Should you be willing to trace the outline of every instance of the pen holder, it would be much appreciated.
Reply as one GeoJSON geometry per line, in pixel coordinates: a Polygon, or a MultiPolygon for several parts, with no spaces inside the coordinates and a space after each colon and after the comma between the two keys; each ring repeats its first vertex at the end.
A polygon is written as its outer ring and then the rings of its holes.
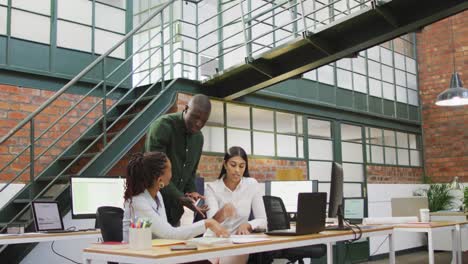
{"type": "Polygon", "coordinates": [[[129,228],[129,245],[130,249],[138,250],[142,250],[151,249],[152,245],[152,235],[151,228],[129,228]]]}

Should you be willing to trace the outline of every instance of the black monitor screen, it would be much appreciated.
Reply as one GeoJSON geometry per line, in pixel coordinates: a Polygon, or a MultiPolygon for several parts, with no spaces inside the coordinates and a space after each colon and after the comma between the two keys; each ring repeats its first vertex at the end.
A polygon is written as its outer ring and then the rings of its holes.
{"type": "Polygon", "coordinates": [[[338,209],[339,211],[339,206],[341,206],[343,198],[343,185],[344,181],[343,176],[343,171],[342,166],[338,163],[333,161],[331,176],[330,190],[329,205],[328,217],[332,218],[337,217],[338,209]]]}

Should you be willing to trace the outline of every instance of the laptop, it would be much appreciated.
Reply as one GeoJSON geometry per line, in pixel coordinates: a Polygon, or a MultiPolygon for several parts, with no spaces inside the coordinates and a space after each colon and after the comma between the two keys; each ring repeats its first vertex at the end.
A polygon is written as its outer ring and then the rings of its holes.
{"type": "MultiPolygon", "coordinates": [[[[326,209],[326,200],[327,194],[315,192],[316,193],[298,193],[298,202],[296,227],[294,228],[277,230],[273,230],[266,232],[267,235],[282,236],[289,236],[310,234],[319,233],[325,229],[326,209]]],[[[267,218],[272,214],[267,214],[267,218]]]]}
{"type": "Polygon", "coordinates": [[[64,227],[61,214],[59,210],[58,202],[54,201],[32,201],[33,216],[36,229],[36,232],[47,233],[56,233],[73,232],[76,230],[64,230],[64,227]]]}

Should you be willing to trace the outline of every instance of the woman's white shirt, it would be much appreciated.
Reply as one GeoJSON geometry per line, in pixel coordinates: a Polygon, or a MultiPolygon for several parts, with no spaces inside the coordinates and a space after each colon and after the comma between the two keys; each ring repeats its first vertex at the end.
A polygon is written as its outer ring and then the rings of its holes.
{"type": "Polygon", "coordinates": [[[124,204],[123,235],[124,241],[128,241],[128,232],[131,219],[138,218],[145,218],[151,220],[152,224],[151,226],[153,238],[178,239],[189,239],[204,233],[206,230],[204,221],[199,221],[190,225],[175,227],[171,226],[167,220],[165,208],[162,196],[159,191],[157,195],[159,202],[159,208],[155,200],[146,189],[144,192],[131,198],[131,203],[128,199],[124,204]]]}
{"type": "MultiPolygon", "coordinates": [[[[208,183],[205,193],[206,203],[209,208],[207,215],[208,218],[212,218],[216,213],[220,209],[227,203],[232,203],[236,210],[236,216],[231,218],[226,219],[221,223],[232,235],[236,232],[240,225],[247,222],[251,225],[252,229],[260,228],[265,229],[267,223],[265,210],[262,198],[261,186],[254,178],[242,177],[240,182],[233,192],[225,185],[223,179],[219,179],[213,182],[208,183]],[[251,212],[252,211],[254,219],[248,220],[251,212]]],[[[209,229],[204,235],[214,235],[209,229]]]]}

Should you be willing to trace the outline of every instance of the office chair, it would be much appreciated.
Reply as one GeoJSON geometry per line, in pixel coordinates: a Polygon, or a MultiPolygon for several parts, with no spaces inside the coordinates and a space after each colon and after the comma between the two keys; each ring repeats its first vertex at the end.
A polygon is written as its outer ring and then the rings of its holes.
{"type": "MultiPolygon", "coordinates": [[[[323,245],[317,245],[292,248],[271,252],[270,252],[264,257],[266,261],[272,260],[276,258],[287,259],[288,263],[292,263],[299,262],[300,264],[304,264],[303,258],[310,258],[312,264],[312,259],[319,258],[326,254],[326,246],[322,244],[323,245]]],[[[289,215],[286,210],[282,200],[278,197],[272,196],[263,196],[263,199],[267,216],[268,224],[267,222],[268,230],[289,229],[290,225],[289,215]]]]}
{"type": "Polygon", "coordinates": [[[102,206],[97,209],[96,216],[96,227],[100,228],[102,236],[104,242],[111,241],[120,242],[123,240],[122,225],[124,211],[121,208],[109,206],[102,206]]]}

